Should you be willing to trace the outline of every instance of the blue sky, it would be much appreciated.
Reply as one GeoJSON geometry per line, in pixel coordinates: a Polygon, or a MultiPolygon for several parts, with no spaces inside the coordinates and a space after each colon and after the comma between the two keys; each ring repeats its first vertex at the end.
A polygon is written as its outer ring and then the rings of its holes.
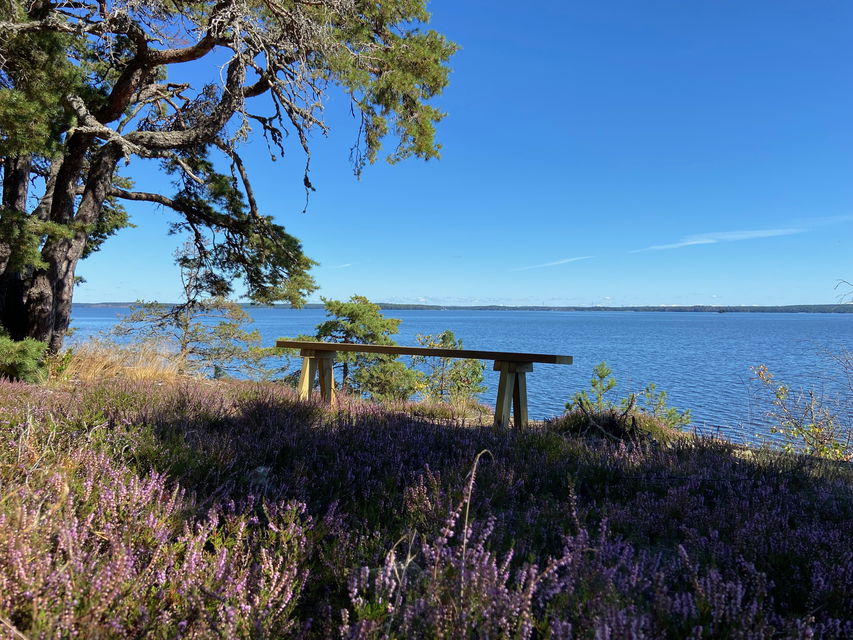
{"type": "MultiPolygon", "coordinates": [[[[357,293],[378,301],[460,304],[628,305],[836,303],[840,298],[839,279],[853,279],[853,76],[848,65],[853,53],[853,4],[847,0],[649,0],[543,1],[529,7],[500,0],[432,0],[433,26],[463,47],[452,61],[451,84],[437,103],[449,116],[439,125],[442,159],[369,166],[359,181],[353,175],[347,156],[357,132],[342,95],[333,95],[328,106],[329,137],[314,136],[311,177],[316,188],[305,214],[301,175],[304,159],[295,145],[287,158],[271,163],[262,145],[252,145],[247,158],[261,207],[302,240],[307,254],[322,263],[314,272],[321,289],[314,297],[346,298],[357,293]]],[[[179,283],[171,255],[179,241],[165,234],[169,213],[150,205],[128,207],[138,228],[125,230],[77,268],[87,282],[77,289],[77,302],[178,299],[179,283]]],[[[163,181],[132,164],[141,189],[163,181]]]]}

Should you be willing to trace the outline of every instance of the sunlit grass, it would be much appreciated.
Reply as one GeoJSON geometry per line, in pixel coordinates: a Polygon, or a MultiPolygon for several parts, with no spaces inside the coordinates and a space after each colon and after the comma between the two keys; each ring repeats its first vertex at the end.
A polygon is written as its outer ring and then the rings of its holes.
{"type": "Polygon", "coordinates": [[[147,380],[174,381],[184,376],[179,373],[179,364],[172,352],[164,345],[155,341],[137,342],[130,345],[119,344],[108,340],[90,340],[70,349],[63,361],[61,377],[88,383],[113,379],[143,381],[147,380]]]}

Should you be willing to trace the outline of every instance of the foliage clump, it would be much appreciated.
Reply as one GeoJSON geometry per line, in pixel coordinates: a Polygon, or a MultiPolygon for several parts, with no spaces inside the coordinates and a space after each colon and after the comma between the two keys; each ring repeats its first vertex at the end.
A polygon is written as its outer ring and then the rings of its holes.
{"type": "MultiPolygon", "coordinates": [[[[853,429],[825,405],[813,390],[796,393],[787,384],[775,382],[772,374],[764,364],[753,368],[755,375],[772,393],[771,432],[780,436],[785,450],[841,461],[853,461],[853,429]]],[[[842,354],[837,360],[845,368],[848,378],[853,368],[849,354],[842,354]]]]}
{"type": "Polygon", "coordinates": [[[0,378],[30,382],[39,382],[44,380],[47,375],[46,353],[47,347],[45,343],[29,338],[19,341],[13,341],[0,330],[0,378]]]}
{"type": "MultiPolygon", "coordinates": [[[[445,357],[434,357],[414,356],[411,365],[425,368],[425,377],[420,392],[424,400],[443,402],[460,405],[473,400],[476,395],[485,391],[483,380],[484,364],[480,360],[445,357]]],[[[420,334],[415,337],[420,346],[430,348],[453,349],[463,349],[463,344],[450,329],[437,334],[420,334]]]]}
{"type": "Polygon", "coordinates": [[[268,378],[276,372],[265,363],[279,353],[275,348],[262,346],[259,331],[246,328],[253,319],[240,305],[222,296],[207,297],[208,282],[212,276],[193,245],[187,244],[176,256],[180,270],[183,300],[173,305],[154,302],[138,302],[112,331],[114,335],[124,338],[133,337],[143,349],[159,346],[168,353],[168,358],[174,362],[179,375],[206,373],[215,377],[238,374],[258,378],[268,378]]]}
{"type": "Polygon", "coordinates": [[[576,393],[566,405],[566,414],[551,422],[552,427],[562,431],[620,440],[634,440],[649,438],[666,441],[678,436],[679,431],[690,423],[690,410],[681,411],[666,404],[666,391],[658,391],[655,383],[650,383],[638,393],[632,393],[615,404],[607,395],[616,387],[617,382],[606,362],[601,362],[594,368],[589,391],[585,390],[576,393]]]}

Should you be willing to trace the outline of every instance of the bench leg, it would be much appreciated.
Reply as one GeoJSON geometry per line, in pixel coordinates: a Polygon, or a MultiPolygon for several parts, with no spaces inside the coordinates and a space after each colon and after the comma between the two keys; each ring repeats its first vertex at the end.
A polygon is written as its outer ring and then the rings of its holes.
{"type": "Polygon", "coordinates": [[[520,429],[528,427],[528,414],[527,393],[526,376],[525,372],[516,372],[513,394],[514,426],[520,429]]]}
{"type": "MultiPolygon", "coordinates": [[[[508,426],[510,410],[514,394],[514,390],[516,378],[516,373],[509,370],[509,363],[500,363],[500,373],[494,423],[496,427],[505,428],[508,426]]],[[[495,364],[497,369],[498,363],[495,364]]]]}
{"type": "Polygon", "coordinates": [[[334,352],[330,356],[322,357],[318,357],[318,374],[322,401],[328,404],[332,404],[335,399],[335,394],[333,370],[334,362],[334,352]]]}
{"type": "Polygon", "coordinates": [[[336,352],[303,349],[300,354],[304,358],[298,387],[299,399],[305,401],[309,400],[313,389],[315,379],[319,379],[320,394],[323,402],[331,404],[335,399],[333,368],[336,352]]]}
{"type": "Polygon", "coordinates": [[[533,364],[529,362],[517,362],[495,361],[494,370],[500,372],[497,401],[495,412],[495,426],[502,427],[507,427],[509,423],[510,411],[512,410],[515,428],[526,428],[528,424],[528,413],[527,396],[526,373],[533,371],[533,364]]]}
{"type": "Polygon", "coordinates": [[[299,399],[305,401],[309,400],[318,368],[317,362],[317,358],[313,357],[304,357],[298,387],[299,399]]]}

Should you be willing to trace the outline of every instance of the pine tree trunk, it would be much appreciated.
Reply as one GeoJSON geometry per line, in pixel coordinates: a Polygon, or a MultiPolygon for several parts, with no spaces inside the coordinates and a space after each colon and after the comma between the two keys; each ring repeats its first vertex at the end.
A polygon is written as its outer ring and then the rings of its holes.
{"type": "Polygon", "coordinates": [[[27,335],[26,310],[24,306],[25,295],[24,290],[24,283],[18,272],[3,273],[0,277],[0,324],[13,340],[23,340],[27,335]]]}
{"type": "Polygon", "coordinates": [[[0,324],[13,339],[19,340],[26,337],[26,312],[24,308],[24,282],[20,273],[9,268],[15,239],[13,235],[14,221],[8,219],[9,216],[26,211],[29,182],[29,175],[32,162],[30,156],[5,158],[3,162],[2,211],[0,217],[2,232],[0,236],[0,324]]]}
{"type": "MultiPolygon", "coordinates": [[[[28,181],[32,160],[28,155],[23,157],[10,157],[5,159],[3,163],[3,210],[25,211],[28,192],[28,181]]],[[[4,265],[0,264],[0,269],[4,265]]]]}
{"type": "MultiPolygon", "coordinates": [[[[0,321],[13,339],[19,340],[28,337],[47,342],[50,352],[55,353],[61,349],[70,321],[76,266],[85,249],[88,235],[84,227],[96,222],[108,195],[120,150],[112,145],[105,145],[94,156],[84,183],[85,188],[75,212],[78,185],[83,168],[85,151],[90,141],[83,137],[73,136],[56,174],[55,182],[45,195],[36,215],[61,224],[74,223],[76,228],[72,237],[47,238],[41,251],[42,267],[12,265],[7,256],[0,278],[0,321]]],[[[23,188],[13,180],[18,174],[7,165],[4,169],[4,209],[11,209],[10,205],[14,200],[15,206],[26,205],[26,185],[29,178],[29,165],[25,174],[23,188]]],[[[0,259],[3,255],[3,245],[0,239],[0,259]]],[[[10,254],[15,246],[6,245],[10,254]]]]}
{"type": "Polygon", "coordinates": [[[85,248],[86,233],[78,233],[72,238],[52,242],[43,249],[42,256],[48,263],[48,269],[36,271],[26,292],[26,310],[28,318],[28,336],[48,343],[50,353],[55,353],[60,350],[70,324],[72,300],[76,266],[85,248]]]}

